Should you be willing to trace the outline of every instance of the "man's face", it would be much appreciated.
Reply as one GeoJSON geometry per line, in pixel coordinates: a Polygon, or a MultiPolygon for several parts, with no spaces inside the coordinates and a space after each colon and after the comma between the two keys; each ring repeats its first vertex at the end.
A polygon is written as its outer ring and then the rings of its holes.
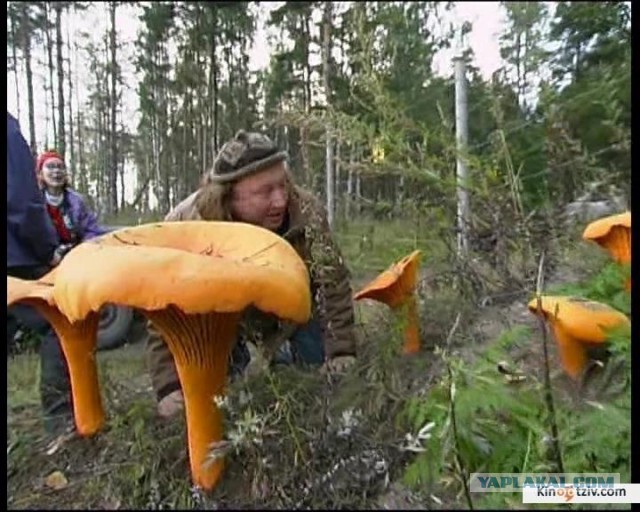
{"type": "Polygon", "coordinates": [[[45,184],[49,187],[61,187],[65,184],[67,176],[66,166],[63,161],[57,158],[48,158],[44,163],[42,167],[42,177],[45,184]]]}
{"type": "Polygon", "coordinates": [[[288,197],[285,165],[282,161],[259,172],[241,179],[234,184],[231,199],[231,208],[233,216],[236,220],[259,226],[274,231],[281,227],[284,220],[288,204],[288,197]]]}

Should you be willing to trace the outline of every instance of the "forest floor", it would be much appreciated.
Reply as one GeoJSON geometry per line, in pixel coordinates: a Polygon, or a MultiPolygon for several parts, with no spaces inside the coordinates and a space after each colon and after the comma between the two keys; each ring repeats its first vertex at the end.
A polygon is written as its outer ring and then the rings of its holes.
{"type": "MultiPolygon", "coordinates": [[[[444,484],[428,490],[412,490],[403,483],[403,475],[414,454],[402,448],[407,430],[402,418],[406,398],[423,394],[444,371],[432,349],[450,332],[456,312],[451,310],[445,319],[436,309],[429,311],[430,301],[423,302],[422,331],[425,349],[415,356],[384,358],[380,355],[398,350],[399,341],[385,307],[365,301],[357,304],[357,316],[363,332],[357,363],[348,374],[330,379],[314,371],[281,366],[260,374],[252,372],[229,386],[226,432],[236,443],[227,455],[224,476],[215,490],[207,496],[190,486],[184,419],[162,420],[155,414],[155,404],[140,343],[98,355],[102,391],[108,418],[106,428],[92,439],[73,439],[58,447],[48,447],[40,419],[38,384],[39,360],[34,354],[19,354],[8,361],[7,435],[8,509],[81,509],[166,509],[337,508],[428,509],[467,508],[462,497],[444,484]]],[[[463,359],[471,361],[505,331],[524,325],[536,333],[537,320],[526,308],[532,290],[521,290],[501,303],[488,303],[473,315],[454,348],[463,359]]],[[[513,362],[530,374],[542,375],[543,359],[539,333],[512,354],[513,362]]],[[[571,255],[557,267],[546,286],[577,280],[589,271],[590,264],[576,265],[576,254],[571,255]]],[[[552,377],[560,399],[570,402],[573,388],[555,363],[552,377]]],[[[375,274],[365,269],[354,278],[355,290],[375,274]]],[[[512,508],[524,508],[518,496],[514,496],[512,508]]]]}

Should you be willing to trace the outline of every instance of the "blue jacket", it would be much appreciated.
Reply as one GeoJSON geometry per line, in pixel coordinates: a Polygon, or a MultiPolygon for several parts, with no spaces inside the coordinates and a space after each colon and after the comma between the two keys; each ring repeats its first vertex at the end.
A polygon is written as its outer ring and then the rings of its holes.
{"type": "MultiPolygon", "coordinates": [[[[64,210],[68,213],[72,227],[71,230],[75,236],[77,243],[83,242],[92,238],[108,233],[110,230],[99,225],[96,214],[90,210],[82,195],[67,186],[64,191],[64,210]]],[[[66,228],[71,228],[68,224],[66,228]]]]}
{"type": "Polygon", "coordinates": [[[35,172],[35,161],[28,145],[21,133],[17,120],[7,112],[7,267],[46,265],[50,262],[57,244],[56,232],[47,212],[43,196],[37,184],[35,172]]]}

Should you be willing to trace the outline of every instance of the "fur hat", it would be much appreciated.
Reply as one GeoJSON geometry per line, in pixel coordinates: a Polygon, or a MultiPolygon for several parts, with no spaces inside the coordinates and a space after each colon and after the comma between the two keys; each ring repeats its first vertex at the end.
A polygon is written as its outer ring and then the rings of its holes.
{"type": "Polygon", "coordinates": [[[265,169],[288,158],[287,151],[280,151],[270,138],[263,134],[259,133],[240,130],[233,139],[224,144],[217,156],[208,177],[210,182],[221,183],[228,183],[265,169]]]}

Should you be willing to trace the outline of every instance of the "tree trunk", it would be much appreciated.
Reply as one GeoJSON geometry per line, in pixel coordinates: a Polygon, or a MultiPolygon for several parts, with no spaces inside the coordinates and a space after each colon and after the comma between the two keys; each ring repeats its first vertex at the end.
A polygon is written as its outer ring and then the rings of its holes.
{"type": "Polygon", "coordinates": [[[361,212],[361,200],[362,196],[361,187],[361,176],[359,172],[356,175],[356,196],[355,200],[356,210],[359,215],[361,212]]]}
{"type": "Polygon", "coordinates": [[[16,20],[15,11],[11,8],[11,17],[10,21],[11,25],[12,53],[12,57],[14,69],[14,80],[16,99],[17,110],[16,113],[16,118],[20,124],[20,91],[18,75],[19,75],[18,70],[17,47],[21,43],[17,40],[16,25],[17,21],[16,20]]]}
{"type": "Polygon", "coordinates": [[[46,18],[45,23],[45,37],[47,60],[49,75],[49,86],[51,106],[51,110],[53,127],[54,137],[53,136],[54,145],[57,143],[58,139],[56,116],[55,94],[54,89],[54,70],[52,50],[52,44],[49,23],[49,3],[45,1],[45,14],[46,18]]]}
{"type": "Polygon", "coordinates": [[[354,189],[354,177],[353,166],[355,159],[355,149],[353,144],[350,149],[349,156],[349,166],[347,186],[347,190],[345,200],[345,220],[350,219],[351,207],[353,201],[354,189]]]}
{"type": "Polygon", "coordinates": [[[333,161],[333,141],[331,124],[329,119],[330,109],[330,98],[331,94],[330,85],[330,63],[331,41],[331,28],[332,2],[326,1],[324,5],[323,22],[323,49],[322,53],[323,67],[323,77],[326,107],[325,115],[327,120],[326,128],[326,203],[328,220],[329,226],[333,226],[335,207],[335,187],[333,161]]]}
{"type": "Polygon", "coordinates": [[[33,83],[33,71],[31,65],[31,26],[29,16],[29,3],[20,3],[22,18],[22,27],[23,31],[22,38],[22,46],[25,62],[25,68],[27,83],[27,95],[28,107],[29,127],[30,145],[32,153],[35,155],[37,154],[37,146],[35,124],[34,102],[33,83]]]}
{"type": "MultiPolygon", "coordinates": [[[[212,35],[211,62],[213,73],[213,127],[212,140],[213,144],[212,151],[212,165],[218,152],[219,136],[219,121],[218,82],[219,80],[218,65],[216,53],[216,29],[212,35]]],[[[217,8],[214,12],[214,29],[217,28],[217,8]]]]}
{"type": "Polygon", "coordinates": [[[56,16],[55,26],[56,30],[57,73],[58,87],[58,126],[56,144],[58,152],[65,158],[66,148],[65,120],[64,103],[64,78],[63,55],[62,51],[63,47],[62,32],[62,8],[60,3],[53,3],[56,16]]]}
{"type": "Polygon", "coordinates": [[[335,144],[334,172],[334,191],[335,203],[334,208],[336,217],[339,217],[339,213],[341,210],[340,206],[341,194],[341,166],[341,146],[342,144],[340,139],[338,139],[335,144]]]}
{"type": "MultiPolygon", "coordinates": [[[[125,199],[126,195],[125,170],[125,155],[123,150],[119,156],[119,164],[118,166],[119,170],[120,182],[120,202],[119,211],[123,211],[126,207],[126,203],[125,199]]],[[[125,129],[124,126],[120,126],[121,133],[124,133],[125,129]]]]}
{"type": "MultiPolygon", "coordinates": [[[[234,80],[232,68],[231,50],[229,46],[225,49],[225,60],[227,68],[228,80],[228,90],[227,107],[226,109],[228,122],[233,127],[238,125],[239,121],[239,113],[234,100],[234,80]]],[[[233,129],[229,136],[234,136],[233,129]]]]}
{"type": "MultiPolygon", "coordinates": [[[[80,100],[79,94],[75,96],[76,103],[75,106],[77,122],[76,125],[78,128],[78,160],[79,178],[78,182],[84,186],[84,193],[87,193],[87,185],[86,181],[87,173],[86,160],[84,157],[84,139],[82,130],[83,130],[84,117],[83,112],[80,108],[80,100]]],[[[75,80],[78,80],[80,75],[78,71],[78,59],[76,58],[74,65],[74,75],[75,80]]],[[[78,50],[77,43],[74,42],[74,53],[77,58],[78,50]]],[[[76,90],[79,90],[77,81],[76,83],[76,90]]]]}
{"type": "Polygon", "coordinates": [[[110,187],[109,194],[110,213],[115,214],[118,210],[118,195],[117,184],[118,162],[118,151],[116,125],[117,101],[116,81],[117,77],[116,44],[116,1],[110,2],[110,17],[111,25],[110,29],[111,79],[110,104],[111,108],[110,119],[111,123],[110,130],[110,139],[111,145],[110,149],[111,159],[111,171],[109,177],[109,183],[110,187]]]}
{"type": "Polygon", "coordinates": [[[68,99],[67,103],[68,107],[69,144],[70,155],[69,164],[72,184],[75,184],[76,165],[75,144],[74,135],[73,102],[73,85],[71,63],[71,58],[72,54],[71,47],[71,40],[69,34],[69,25],[67,22],[67,32],[68,70],[67,78],[68,82],[68,99]]]}
{"type": "Polygon", "coordinates": [[[43,147],[46,151],[50,146],[48,137],[49,135],[50,110],[49,109],[49,90],[47,86],[46,80],[45,79],[44,88],[44,92],[43,96],[44,104],[45,120],[44,118],[45,124],[45,138],[43,147]]]}
{"type": "Polygon", "coordinates": [[[394,200],[396,212],[396,215],[402,216],[404,214],[403,201],[404,203],[405,181],[405,177],[402,173],[397,181],[393,178],[396,184],[396,191],[394,195],[394,200]]]}
{"type": "Polygon", "coordinates": [[[311,36],[310,21],[310,17],[305,17],[304,22],[304,46],[305,62],[306,76],[304,81],[306,101],[306,113],[310,112],[311,100],[311,74],[312,72],[309,60],[310,54],[310,42],[311,36]]]}
{"type": "Polygon", "coordinates": [[[78,134],[78,156],[79,178],[77,184],[81,193],[86,195],[88,191],[88,186],[86,177],[84,153],[84,118],[82,112],[78,112],[77,118],[78,134]]]}
{"type": "MultiPolygon", "coordinates": [[[[104,159],[104,115],[100,104],[101,100],[97,99],[94,109],[98,126],[97,127],[96,139],[95,176],[95,184],[96,208],[102,205],[103,189],[103,170],[106,163],[104,159]]],[[[100,78],[96,75],[96,84],[100,78]]]]}

